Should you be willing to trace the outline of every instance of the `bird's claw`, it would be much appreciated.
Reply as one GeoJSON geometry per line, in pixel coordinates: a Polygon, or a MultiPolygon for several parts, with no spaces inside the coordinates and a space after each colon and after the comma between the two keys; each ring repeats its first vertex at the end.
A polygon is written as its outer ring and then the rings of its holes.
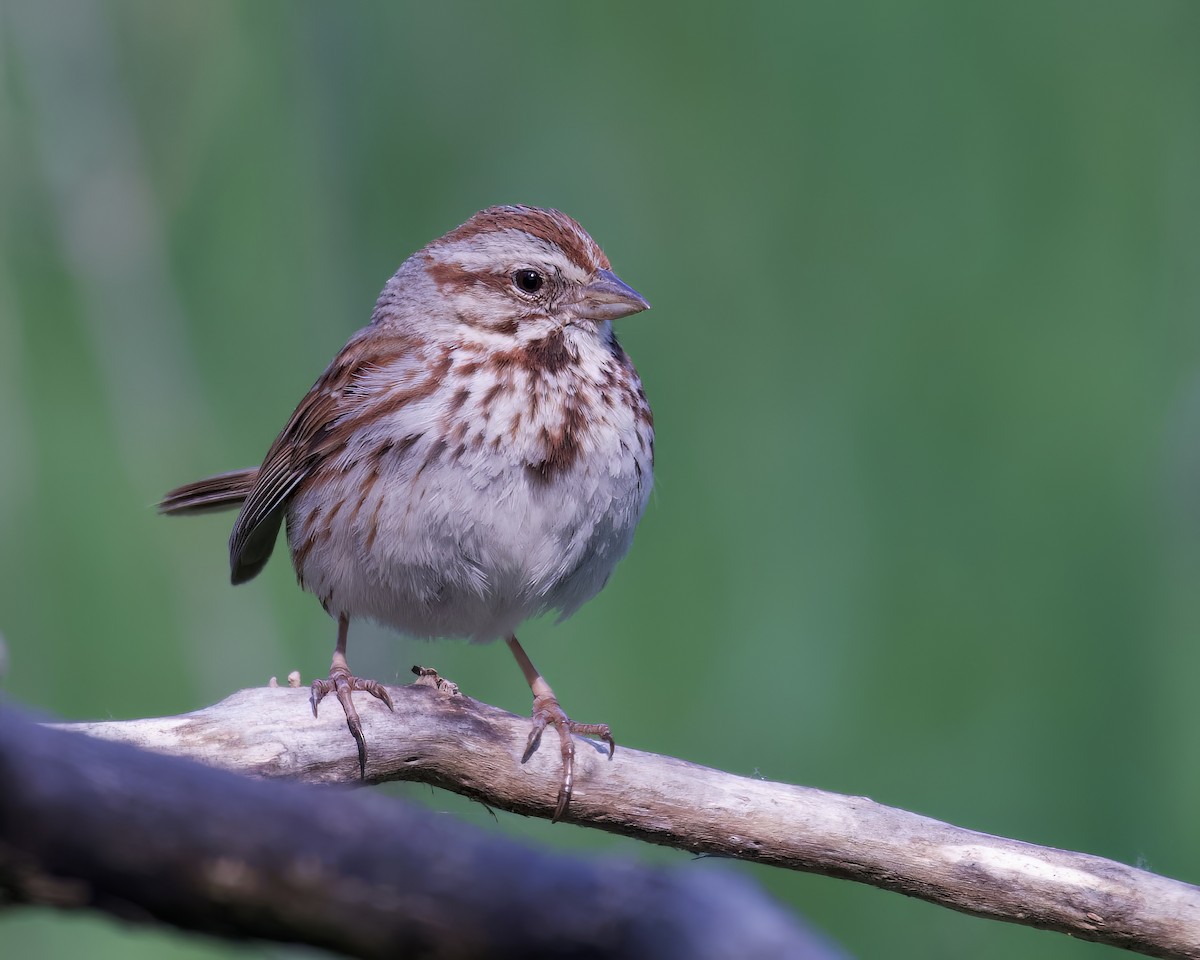
{"type": "Polygon", "coordinates": [[[356,743],[361,779],[366,780],[365,774],[367,753],[365,737],[359,715],[352,701],[352,692],[357,691],[367,692],[383,702],[391,710],[395,709],[386,688],[379,681],[351,676],[347,670],[334,668],[328,678],[315,680],[312,684],[310,700],[314,718],[318,713],[318,705],[328,693],[333,692],[344,710],[348,727],[356,743]]]}
{"type": "Polygon", "coordinates": [[[547,726],[553,724],[559,732],[562,761],[563,775],[551,822],[557,822],[564,816],[572,796],[575,753],[574,734],[600,739],[608,744],[610,760],[615,753],[615,743],[608,724],[585,724],[576,722],[567,716],[554,696],[541,696],[534,699],[531,728],[523,758],[523,762],[531,756],[547,726]]]}

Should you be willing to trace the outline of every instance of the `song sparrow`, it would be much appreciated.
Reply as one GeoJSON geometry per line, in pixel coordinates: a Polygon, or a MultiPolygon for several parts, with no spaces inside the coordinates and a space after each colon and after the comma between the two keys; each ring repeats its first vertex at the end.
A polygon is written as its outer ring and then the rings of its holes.
{"type": "Polygon", "coordinates": [[[616,749],[608,727],[571,721],[516,639],[520,622],[553,609],[565,619],[599,591],[629,547],[652,487],[653,421],[639,377],[611,329],[611,321],[647,309],[650,304],[614,274],[604,253],[576,221],[557,211],[515,205],[486,209],[408,258],[385,285],[368,326],[354,335],[306,395],[258,467],[207,478],[170,491],[159,508],[172,515],[241,507],[229,543],[233,584],[250,580],[266,565],[284,520],[297,579],[339,624],[329,677],[312,683],[312,710],[332,691],[344,709],[365,778],[366,744],[351,692],[364,691],[392,706],[382,684],[351,675],[345,655],[349,623],[363,617],[416,637],[505,638],[534,694],[529,750],[549,723],[560,735],[564,769],[554,819],[562,816],[572,795],[574,732],[601,738],[616,749]]]}

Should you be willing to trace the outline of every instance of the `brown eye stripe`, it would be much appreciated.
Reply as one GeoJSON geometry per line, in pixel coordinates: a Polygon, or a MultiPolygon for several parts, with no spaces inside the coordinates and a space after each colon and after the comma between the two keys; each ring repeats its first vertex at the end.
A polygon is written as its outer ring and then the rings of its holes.
{"type": "Polygon", "coordinates": [[[475,286],[480,286],[499,291],[506,291],[510,288],[512,281],[507,275],[488,272],[471,272],[456,262],[441,262],[428,255],[426,259],[429,275],[443,291],[463,290],[475,286]]]}

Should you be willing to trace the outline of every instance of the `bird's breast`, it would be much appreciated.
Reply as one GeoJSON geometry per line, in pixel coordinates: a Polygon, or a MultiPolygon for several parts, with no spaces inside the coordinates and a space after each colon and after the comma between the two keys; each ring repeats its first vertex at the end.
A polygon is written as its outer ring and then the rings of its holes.
{"type": "Polygon", "coordinates": [[[359,430],[321,472],[323,481],[303,486],[289,510],[289,537],[299,578],[327,607],[354,616],[368,616],[402,631],[420,635],[458,635],[489,639],[514,629],[521,620],[553,608],[569,614],[599,590],[630,545],[652,484],[653,427],[637,375],[612,352],[550,369],[512,363],[488,370],[459,357],[421,411],[399,409],[359,430]]]}

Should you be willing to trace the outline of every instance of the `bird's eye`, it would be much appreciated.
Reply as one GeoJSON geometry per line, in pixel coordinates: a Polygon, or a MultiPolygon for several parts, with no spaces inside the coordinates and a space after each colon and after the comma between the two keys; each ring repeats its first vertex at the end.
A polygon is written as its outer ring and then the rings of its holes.
{"type": "Polygon", "coordinates": [[[520,290],[526,293],[535,293],[544,285],[544,279],[542,274],[535,270],[529,269],[522,269],[517,271],[513,275],[513,282],[520,290]]]}

